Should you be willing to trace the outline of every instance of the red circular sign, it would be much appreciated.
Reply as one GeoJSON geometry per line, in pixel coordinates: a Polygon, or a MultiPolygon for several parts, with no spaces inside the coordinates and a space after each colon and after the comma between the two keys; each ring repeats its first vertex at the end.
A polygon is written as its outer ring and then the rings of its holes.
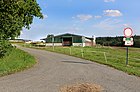
{"type": "Polygon", "coordinates": [[[133,33],[132,29],[130,28],[126,28],[125,27],[124,32],[125,37],[131,37],[133,33]]]}

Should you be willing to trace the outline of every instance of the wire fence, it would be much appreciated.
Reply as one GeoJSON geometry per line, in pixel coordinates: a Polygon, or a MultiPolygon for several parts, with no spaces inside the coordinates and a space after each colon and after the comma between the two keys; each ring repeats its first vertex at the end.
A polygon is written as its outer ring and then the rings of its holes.
{"type": "MultiPolygon", "coordinates": [[[[104,51],[97,48],[96,47],[93,51],[92,48],[88,48],[76,47],[52,47],[54,48],[49,47],[49,49],[47,46],[47,49],[57,52],[64,53],[70,55],[79,57],[91,60],[96,61],[103,63],[113,63],[111,62],[125,64],[126,58],[125,50],[123,53],[119,52],[121,53],[115,53],[115,51],[113,51],[113,50],[109,52],[110,51],[104,51]],[[99,50],[96,50],[97,49],[99,50]]],[[[137,58],[133,56],[134,57],[130,56],[129,57],[130,65],[135,63],[139,64],[137,65],[140,66],[140,57],[137,58]]],[[[111,49],[113,48],[109,48],[107,49],[111,49]]]]}
{"type": "MultiPolygon", "coordinates": [[[[114,50],[114,47],[103,47],[99,46],[93,47],[63,47],[53,46],[47,47],[49,46],[45,47],[35,46],[36,48],[40,48],[45,49],[51,51],[62,53],[78,57],[93,61],[94,61],[105,64],[111,65],[111,66],[115,64],[125,65],[126,63],[126,52],[125,48],[116,49],[116,47],[114,50]]],[[[129,59],[129,64],[130,66],[135,67],[139,69],[140,69],[140,49],[137,50],[137,49],[133,51],[134,50],[130,49],[129,54],[128,61],[129,59]]],[[[31,45],[28,47],[32,47],[31,45]]]]}
{"type": "Polygon", "coordinates": [[[53,46],[55,47],[51,46],[49,47],[44,46],[44,47],[30,45],[26,47],[41,49],[49,51],[51,51],[65,54],[78,57],[88,60],[97,62],[103,64],[108,65],[123,71],[128,73],[131,74],[135,75],[140,76],[140,48],[130,48],[129,52],[129,56],[128,61],[129,59],[128,65],[126,65],[126,49],[121,47],[122,48],[112,47],[97,46],[93,47],[63,47],[53,46]]]}

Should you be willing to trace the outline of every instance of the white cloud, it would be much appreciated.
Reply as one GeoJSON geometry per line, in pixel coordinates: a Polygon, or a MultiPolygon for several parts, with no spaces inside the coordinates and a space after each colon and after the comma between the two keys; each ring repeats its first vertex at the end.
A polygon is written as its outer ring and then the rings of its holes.
{"type": "Polygon", "coordinates": [[[124,27],[130,27],[130,24],[123,24],[124,27]]]}
{"type": "Polygon", "coordinates": [[[47,16],[49,15],[45,14],[43,15],[44,19],[47,19],[49,17],[47,16]]]}
{"type": "Polygon", "coordinates": [[[118,10],[104,10],[104,15],[113,17],[117,17],[122,16],[122,13],[118,10]]]}
{"type": "Polygon", "coordinates": [[[110,19],[106,19],[98,23],[93,25],[94,28],[102,30],[115,30],[119,28],[120,27],[122,26],[120,24],[121,20],[114,19],[108,18],[110,19]]]}
{"type": "Polygon", "coordinates": [[[115,0],[104,0],[104,2],[115,2],[115,0]]]}
{"type": "Polygon", "coordinates": [[[98,19],[102,17],[103,16],[94,16],[95,19],[98,19]]]}
{"type": "Polygon", "coordinates": [[[67,31],[72,32],[76,32],[80,30],[78,27],[70,27],[72,28],[68,28],[67,31]]]}
{"type": "Polygon", "coordinates": [[[81,21],[87,21],[94,18],[94,19],[98,19],[103,17],[98,15],[96,16],[94,16],[89,14],[85,15],[87,14],[80,14],[75,17],[72,17],[72,19],[79,19],[81,21]]]}
{"type": "Polygon", "coordinates": [[[80,19],[81,21],[85,21],[89,20],[93,18],[93,16],[91,15],[79,14],[81,15],[77,15],[76,18],[80,19]]]}

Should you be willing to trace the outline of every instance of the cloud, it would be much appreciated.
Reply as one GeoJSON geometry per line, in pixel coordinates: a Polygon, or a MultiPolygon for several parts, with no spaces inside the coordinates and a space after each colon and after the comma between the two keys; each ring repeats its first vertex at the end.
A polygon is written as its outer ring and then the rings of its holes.
{"type": "Polygon", "coordinates": [[[48,17],[48,15],[47,14],[43,14],[44,19],[47,19],[48,17]]]}
{"type": "Polygon", "coordinates": [[[87,21],[94,18],[94,19],[98,19],[103,17],[98,15],[96,16],[94,16],[89,14],[85,15],[87,14],[80,14],[75,17],[72,17],[72,19],[79,19],[81,21],[87,21]]]}
{"type": "Polygon", "coordinates": [[[76,32],[80,30],[80,28],[76,27],[69,27],[71,28],[67,28],[67,31],[71,33],[72,33],[76,32]]]}
{"type": "Polygon", "coordinates": [[[94,16],[95,19],[98,19],[102,17],[103,16],[94,16]]]}
{"type": "Polygon", "coordinates": [[[104,2],[115,2],[115,0],[104,0],[104,2]]]}
{"type": "Polygon", "coordinates": [[[130,27],[130,24],[123,24],[124,27],[130,27]]]}
{"type": "Polygon", "coordinates": [[[120,25],[121,21],[121,20],[114,19],[108,18],[110,19],[106,19],[98,23],[93,25],[93,26],[95,29],[106,30],[114,30],[122,26],[120,25]]]}
{"type": "Polygon", "coordinates": [[[82,21],[87,21],[93,18],[93,16],[91,15],[79,14],[81,15],[77,15],[76,18],[80,19],[82,21]]]}
{"type": "Polygon", "coordinates": [[[122,13],[118,10],[104,10],[104,15],[106,16],[117,17],[122,16],[122,13]]]}

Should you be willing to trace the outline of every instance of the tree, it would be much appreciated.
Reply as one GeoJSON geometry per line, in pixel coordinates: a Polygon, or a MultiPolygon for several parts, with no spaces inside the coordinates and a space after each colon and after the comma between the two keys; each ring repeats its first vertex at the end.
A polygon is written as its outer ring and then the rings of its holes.
{"type": "Polygon", "coordinates": [[[22,29],[24,27],[28,29],[30,28],[30,24],[32,24],[34,16],[35,17],[43,18],[43,16],[41,12],[40,13],[41,9],[37,3],[36,0],[1,0],[0,3],[0,12],[1,10],[0,15],[0,40],[4,40],[9,38],[13,38],[19,36],[22,29]]]}

